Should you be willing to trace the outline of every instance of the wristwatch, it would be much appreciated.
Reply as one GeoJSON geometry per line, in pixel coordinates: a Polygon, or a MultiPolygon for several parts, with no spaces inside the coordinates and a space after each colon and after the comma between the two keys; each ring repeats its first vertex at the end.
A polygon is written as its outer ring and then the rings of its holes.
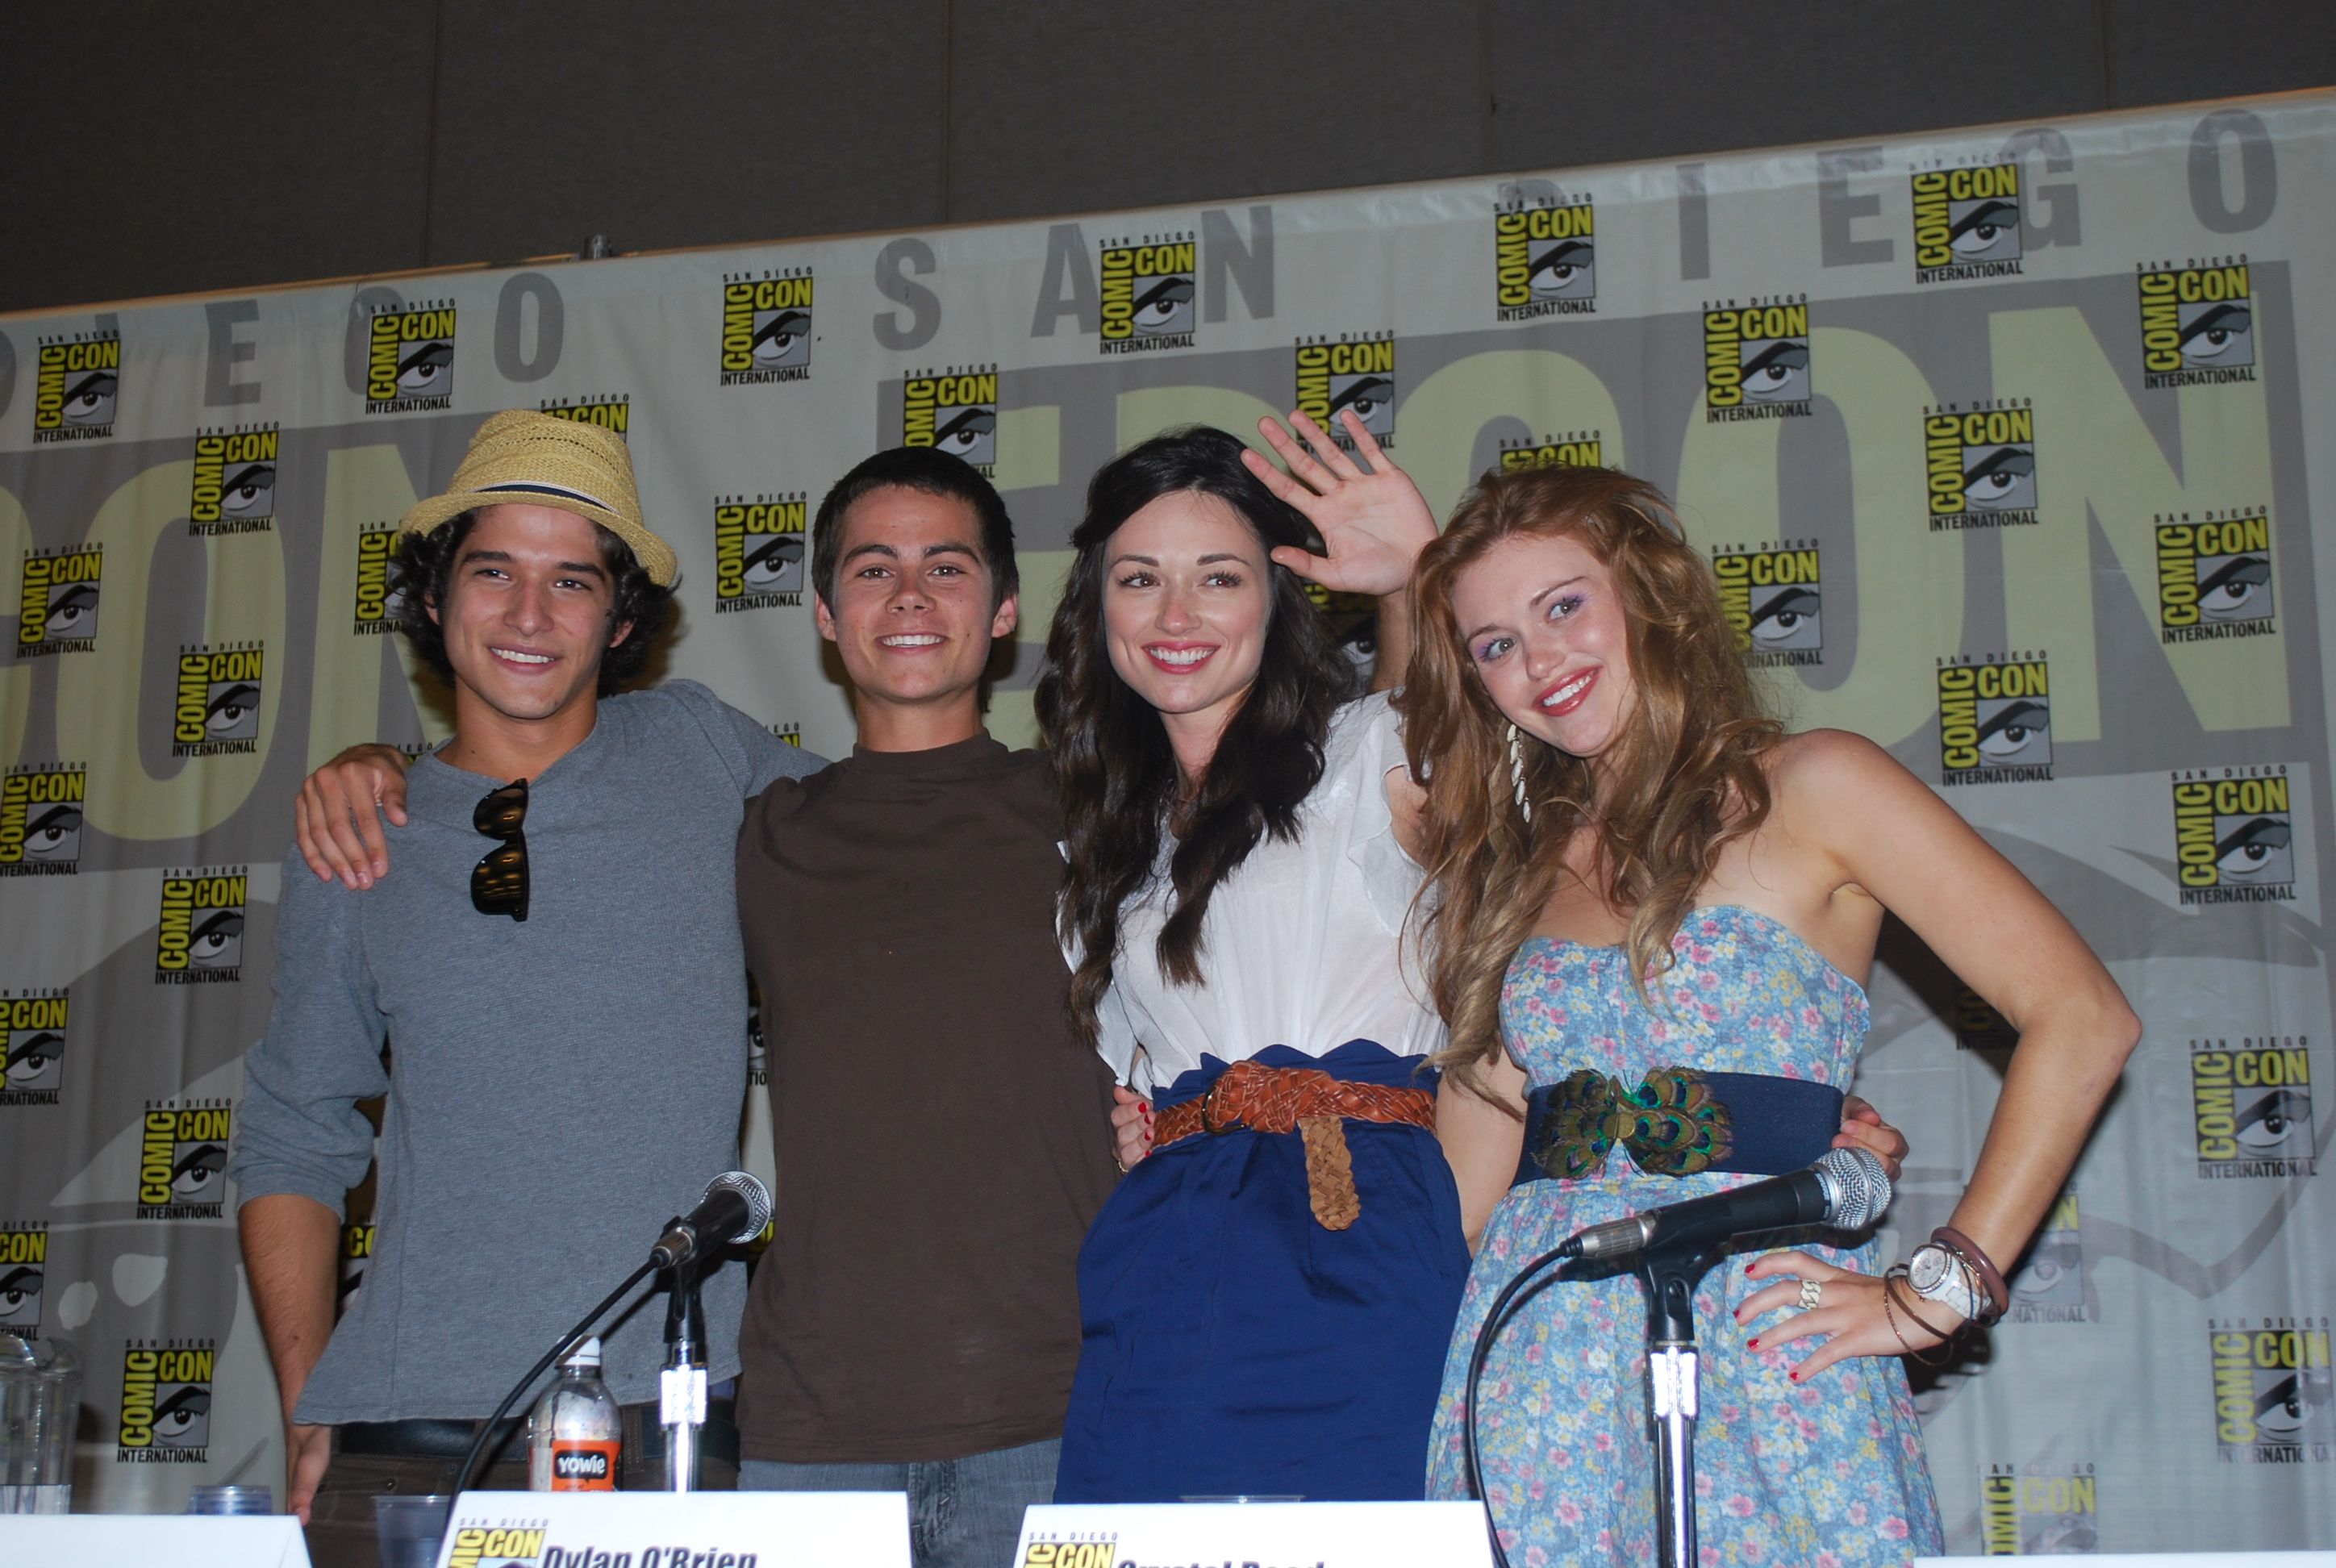
{"type": "Polygon", "coordinates": [[[1978,1320],[1981,1304],[1967,1273],[1952,1252],[1942,1243],[1931,1241],[1917,1248],[1909,1258],[1907,1282],[1918,1296],[1949,1308],[1967,1320],[1978,1320]]]}

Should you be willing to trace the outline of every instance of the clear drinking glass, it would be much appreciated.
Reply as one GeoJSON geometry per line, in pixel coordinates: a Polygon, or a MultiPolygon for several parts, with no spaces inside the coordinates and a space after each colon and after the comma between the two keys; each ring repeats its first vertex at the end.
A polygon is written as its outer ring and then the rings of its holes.
{"type": "Polygon", "coordinates": [[[78,1421],[81,1361],[70,1341],[54,1338],[29,1339],[0,1331],[0,1514],[63,1514],[70,1512],[74,1437],[78,1421]]]}

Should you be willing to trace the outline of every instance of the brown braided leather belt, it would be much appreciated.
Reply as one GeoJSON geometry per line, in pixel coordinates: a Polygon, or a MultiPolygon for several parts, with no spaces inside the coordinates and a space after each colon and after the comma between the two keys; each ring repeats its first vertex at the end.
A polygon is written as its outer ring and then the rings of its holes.
{"type": "Polygon", "coordinates": [[[1229,1066],[1202,1096],[1170,1107],[1157,1116],[1153,1144],[1158,1149],[1195,1135],[1220,1135],[1241,1126],[1265,1133],[1300,1132],[1305,1144],[1310,1208],[1319,1223],[1334,1232],[1349,1228],[1360,1212],[1343,1124],[1348,1119],[1418,1126],[1432,1132],[1435,1126],[1435,1096],[1429,1090],[1345,1081],[1319,1069],[1269,1067],[1251,1059],[1229,1066]]]}

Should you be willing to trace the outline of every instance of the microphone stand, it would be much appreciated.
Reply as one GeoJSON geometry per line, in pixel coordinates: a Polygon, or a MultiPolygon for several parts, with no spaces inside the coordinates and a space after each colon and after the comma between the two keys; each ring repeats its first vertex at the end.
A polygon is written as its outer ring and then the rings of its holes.
{"type": "Polygon", "coordinates": [[[665,1334],[669,1349],[667,1363],[660,1377],[660,1421],[666,1435],[667,1490],[686,1494],[697,1488],[700,1430],[706,1418],[708,1379],[703,1348],[705,1330],[699,1291],[699,1258],[693,1254],[674,1265],[665,1334]]]}
{"type": "Polygon", "coordinates": [[[1715,1261],[1715,1254],[1702,1247],[1658,1247],[1640,1254],[1636,1271],[1647,1295],[1647,1382],[1655,1445],[1659,1561],[1663,1568],[1692,1568],[1698,1562],[1694,1473],[1694,1438],[1699,1410],[1699,1358],[1696,1344],[1693,1303],[1694,1286],[1715,1261]]]}

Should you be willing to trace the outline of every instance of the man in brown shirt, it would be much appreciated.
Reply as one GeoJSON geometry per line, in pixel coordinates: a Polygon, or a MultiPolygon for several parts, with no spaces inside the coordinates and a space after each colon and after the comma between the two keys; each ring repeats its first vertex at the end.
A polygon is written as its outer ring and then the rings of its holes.
{"type": "Polygon", "coordinates": [[[812,564],[818,628],[836,646],[852,685],[860,740],[850,757],[807,779],[779,782],[749,804],[738,847],[738,900],[747,956],[763,999],[778,1175],[774,1239],[753,1280],[741,1341],[741,1488],[907,1490],[919,1568],[998,1568],[1009,1559],[1026,1505],[1051,1500],[1056,1451],[1081,1338],[1074,1264],[1082,1237],[1114,1183],[1108,1070],[1072,1036],[1064,1003],[1068,974],[1054,932],[1061,829],[1046,759],[995,742],[981,726],[980,687],[994,639],[1011,634],[1019,610],[1011,530],[1002,501],[974,468],[932,448],[900,448],[868,459],[828,492],[814,521],[812,564]]]}

